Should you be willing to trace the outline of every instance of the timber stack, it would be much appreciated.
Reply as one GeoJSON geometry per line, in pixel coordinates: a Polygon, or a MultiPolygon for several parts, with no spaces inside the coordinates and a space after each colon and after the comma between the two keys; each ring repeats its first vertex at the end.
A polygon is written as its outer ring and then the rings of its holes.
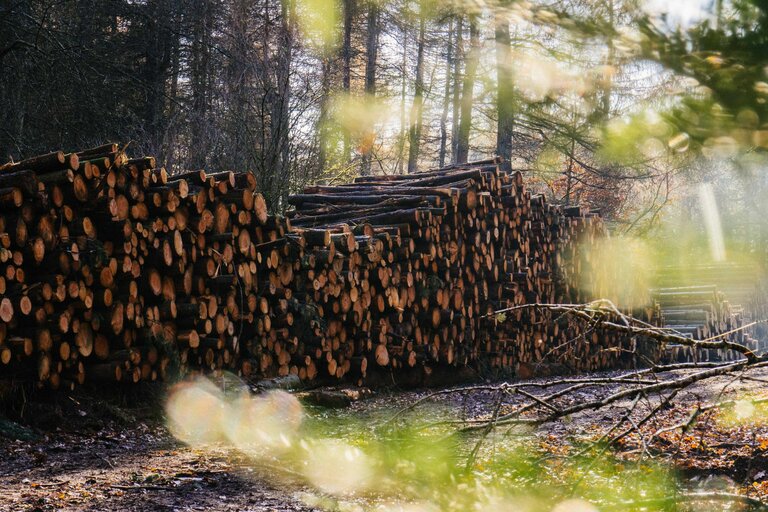
{"type": "Polygon", "coordinates": [[[305,380],[344,378],[359,384],[382,372],[417,384],[427,382],[435,369],[463,367],[517,371],[522,376],[530,365],[557,365],[575,371],[628,365],[635,341],[532,308],[512,309],[505,320],[493,312],[514,306],[587,300],[573,285],[589,263],[572,256],[605,232],[598,215],[574,207],[561,209],[526,191],[521,174],[503,172],[495,159],[404,176],[364,176],[347,185],[309,187],[289,200],[295,207],[288,219],[270,214],[252,173],[194,171],[170,176],[152,157],[130,158],[114,143],[76,153],[55,152],[0,167],[0,380],[31,382],[42,388],[71,388],[82,383],[132,383],[167,379],[173,375],[230,371],[251,379],[294,374],[305,380]]]}
{"type": "MultiPolygon", "coordinates": [[[[353,183],[336,186],[312,186],[288,199],[296,208],[290,213],[292,228],[306,238],[310,256],[297,275],[297,293],[317,305],[317,312],[327,326],[324,337],[318,333],[316,357],[324,356],[328,374],[342,376],[349,372],[360,383],[373,368],[429,374],[436,366],[468,366],[517,371],[521,374],[551,365],[574,371],[614,368],[628,363],[636,341],[624,335],[592,329],[570,316],[554,316],[544,309],[519,307],[500,317],[493,312],[523,305],[584,302],[590,300],[577,285],[589,264],[578,256],[583,247],[606,235],[599,215],[574,207],[563,209],[546,203],[544,196],[533,196],[526,190],[521,173],[502,172],[499,161],[495,159],[414,174],[359,177],[353,183]]],[[[648,320],[658,321],[658,311],[650,311],[648,320]]]]}
{"type": "MultiPolygon", "coordinates": [[[[734,262],[717,262],[678,266],[670,266],[659,269],[655,278],[657,288],[652,290],[653,296],[661,306],[665,321],[664,325],[667,329],[695,340],[724,339],[744,345],[755,351],[765,351],[766,326],[762,321],[768,317],[768,303],[766,299],[766,283],[759,268],[755,264],[734,262]]],[[[687,347],[672,344],[667,347],[666,359],[674,361],[721,361],[739,359],[741,355],[731,350],[713,349],[694,351],[687,347]]]]}
{"type": "Polygon", "coordinates": [[[277,293],[284,284],[277,275],[282,259],[269,243],[286,235],[287,226],[280,218],[269,216],[252,174],[191,172],[171,177],[149,157],[130,159],[114,143],[77,153],[57,152],[6,165],[0,169],[0,269],[0,356],[2,377],[35,381],[39,386],[69,387],[86,382],[139,382],[166,378],[169,371],[184,373],[239,368],[238,338],[259,327],[261,317],[286,318],[290,293],[277,293]]]}

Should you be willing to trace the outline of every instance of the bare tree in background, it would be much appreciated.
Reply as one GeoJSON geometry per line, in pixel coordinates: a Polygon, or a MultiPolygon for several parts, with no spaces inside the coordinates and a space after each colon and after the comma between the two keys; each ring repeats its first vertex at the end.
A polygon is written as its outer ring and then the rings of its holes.
{"type": "MultiPolygon", "coordinates": [[[[567,202],[590,196],[598,208],[605,194],[592,193],[628,177],[623,166],[604,166],[595,157],[602,143],[593,135],[642,95],[626,79],[631,61],[614,42],[616,32],[632,23],[631,6],[616,0],[588,5],[570,0],[559,3],[556,9],[583,18],[594,17],[609,33],[594,29],[589,37],[598,40],[607,53],[593,52],[553,21],[531,15],[525,22],[511,14],[518,4],[505,1],[480,8],[461,3],[450,6],[415,0],[344,0],[318,14],[335,14],[329,44],[319,49],[302,25],[312,5],[304,0],[114,0],[67,2],[56,0],[32,0],[0,6],[0,156],[16,159],[57,148],[74,149],[112,140],[130,142],[129,152],[155,154],[170,171],[199,168],[251,170],[273,209],[283,210],[285,195],[316,179],[347,180],[357,173],[400,173],[465,161],[473,154],[498,154],[524,169],[537,166],[541,155],[557,152],[560,172],[567,168],[571,186],[563,193],[551,175],[543,181],[552,200],[567,202]],[[574,110],[554,91],[531,99],[520,79],[538,79],[520,66],[518,52],[534,52],[534,58],[588,67],[593,76],[599,64],[604,66],[603,80],[586,81],[581,96],[591,104],[574,110]],[[345,102],[363,111],[359,121],[345,102]]],[[[633,171],[632,180],[656,174],[633,171]]]]}
{"type": "Polygon", "coordinates": [[[509,21],[504,11],[497,14],[495,22],[495,45],[497,73],[497,110],[498,114],[497,125],[497,136],[496,151],[498,155],[504,158],[508,165],[512,158],[512,141],[514,129],[514,100],[512,58],[511,54],[509,21]]]}
{"type": "Polygon", "coordinates": [[[448,23],[448,35],[447,39],[448,43],[446,51],[445,74],[442,110],[440,120],[440,142],[438,164],[441,167],[445,166],[447,153],[448,133],[448,123],[447,125],[450,104],[451,82],[451,74],[454,58],[454,44],[453,40],[454,32],[454,17],[450,15],[448,23]]]}
{"type": "Polygon", "coordinates": [[[407,169],[409,173],[415,172],[417,168],[420,146],[423,121],[424,71],[424,60],[425,28],[426,22],[423,3],[419,7],[419,29],[417,43],[417,57],[415,71],[415,84],[414,89],[413,102],[410,113],[409,138],[409,147],[408,164],[407,169]]]}
{"type": "MultiPolygon", "coordinates": [[[[376,93],[376,70],[379,44],[380,18],[380,9],[378,4],[378,0],[368,0],[368,8],[366,38],[365,81],[365,93],[371,98],[375,97],[376,93]]],[[[362,161],[361,174],[366,175],[371,174],[371,161],[375,139],[375,133],[369,141],[365,141],[362,153],[362,161]]]]}
{"type": "Polygon", "coordinates": [[[469,18],[470,36],[470,47],[467,58],[462,88],[462,92],[460,108],[460,116],[455,161],[460,164],[468,161],[470,133],[472,126],[472,115],[474,96],[474,89],[476,76],[480,55],[480,38],[477,15],[471,14],[469,18]]]}

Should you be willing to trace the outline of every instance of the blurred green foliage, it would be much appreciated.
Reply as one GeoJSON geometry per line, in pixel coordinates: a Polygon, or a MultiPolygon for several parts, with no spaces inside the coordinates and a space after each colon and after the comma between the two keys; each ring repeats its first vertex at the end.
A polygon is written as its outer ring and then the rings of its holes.
{"type": "MultiPolygon", "coordinates": [[[[628,462],[617,459],[603,447],[597,445],[580,456],[577,449],[585,445],[574,442],[570,449],[567,443],[531,433],[511,436],[502,431],[489,433],[457,434],[444,426],[432,431],[420,427],[440,416],[437,410],[426,409],[411,413],[395,426],[381,421],[393,414],[391,410],[382,410],[375,414],[378,420],[368,417],[363,420],[353,412],[310,412],[305,434],[311,436],[321,432],[323,437],[332,435],[360,448],[376,468],[377,484],[363,493],[307,496],[308,503],[330,510],[442,511],[494,510],[539,512],[560,511],[578,512],[635,510],[637,500],[663,500],[677,489],[676,479],[669,469],[654,462],[628,462]],[[468,456],[481,438],[485,441],[472,464],[466,465],[468,456]]],[[[653,510],[677,510],[674,503],[654,507],[653,510]]]]}
{"type": "Polygon", "coordinates": [[[462,432],[443,420],[456,416],[454,411],[435,406],[404,411],[393,421],[394,409],[380,404],[363,410],[328,410],[300,406],[295,397],[279,390],[255,397],[238,391],[229,397],[205,380],[179,386],[171,395],[167,410],[170,427],[178,438],[200,450],[224,446],[240,453],[277,483],[285,478],[310,489],[303,497],[308,504],[328,511],[458,511],[487,510],[543,512],[587,512],[637,509],[635,501],[668,498],[678,487],[673,474],[653,461],[631,462],[617,459],[606,446],[529,431],[510,432],[502,429],[462,432]]]}
{"type": "Polygon", "coordinates": [[[650,17],[646,18],[641,25],[643,34],[647,37],[643,50],[643,55],[657,60],[677,73],[694,79],[691,89],[670,112],[668,118],[679,130],[688,134],[703,147],[717,143],[717,137],[729,137],[742,145],[764,148],[768,141],[763,130],[768,118],[766,99],[768,95],[768,50],[768,2],[758,0],[750,1],[738,0],[724,5],[720,2],[714,5],[716,12],[685,30],[678,28],[673,30],[650,17]]]}

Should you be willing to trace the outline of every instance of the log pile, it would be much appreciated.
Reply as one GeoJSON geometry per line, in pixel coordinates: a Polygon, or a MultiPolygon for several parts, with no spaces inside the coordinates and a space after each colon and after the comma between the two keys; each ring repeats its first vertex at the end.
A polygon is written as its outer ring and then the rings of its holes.
{"type": "Polygon", "coordinates": [[[583,302],[590,299],[577,284],[589,263],[579,256],[584,247],[605,234],[599,215],[574,207],[564,209],[547,204],[543,196],[532,196],[525,188],[521,174],[502,172],[496,159],[409,175],[361,177],[347,185],[310,187],[289,199],[296,209],[290,214],[292,227],[306,238],[310,257],[297,276],[297,292],[318,305],[318,314],[328,327],[324,336],[320,333],[315,356],[328,365],[324,372],[341,376],[349,372],[359,383],[372,368],[403,369],[429,373],[434,366],[484,366],[527,373],[532,366],[555,365],[578,371],[621,366],[630,360],[622,349],[632,350],[633,340],[615,333],[591,329],[570,317],[554,318],[544,310],[517,309],[502,319],[492,315],[495,310],[528,304],[583,302]]]}
{"type": "Polygon", "coordinates": [[[32,377],[39,386],[59,387],[92,382],[135,382],[165,378],[170,371],[237,369],[240,363],[238,339],[259,328],[261,317],[286,318],[290,293],[278,294],[280,256],[267,246],[287,233],[286,223],[269,215],[252,174],[192,172],[171,177],[150,157],[129,159],[114,143],[71,155],[58,152],[3,166],[0,175],[3,201],[0,205],[0,314],[0,356],[3,376],[23,380],[32,377]]]}
{"type": "MultiPolygon", "coordinates": [[[[657,288],[653,290],[653,296],[661,304],[666,328],[696,340],[702,340],[713,337],[724,337],[731,341],[742,344],[755,351],[766,350],[766,329],[763,323],[752,325],[753,322],[768,319],[765,283],[758,268],[752,265],[729,262],[663,267],[656,275],[657,288]]],[[[709,349],[695,353],[689,348],[670,344],[666,358],[675,361],[692,361],[695,357],[701,360],[714,361],[732,360],[741,357],[732,351],[709,349]]]]}
{"type": "Polygon", "coordinates": [[[342,186],[312,186],[289,199],[295,207],[287,219],[269,214],[251,173],[193,171],[171,176],[150,157],[129,159],[117,145],[109,144],[77,153],[58,152],[0,166],[0,379],[35,383],[36,387],[70,388],[83,383],[132,383],[165,379],[174,374],[231,371],[251,379],[295,375],[304,380],[343,378],[361,384],[375,374],[422,384],[438,368],[514,369],[523,377],[532,365],[559,365],[568,370],[589,370],[627,365],[635,341],[535,309],[517,309],[503,319],[492,313],[508,306],[588,300],[576,283],[590,263],[580,256],[583,247],[605,233],[599,216],[576,207],[561,209],[526,191],[521,174],[503,172],[495,159],[409,175],[364,177],[342,186]]]}

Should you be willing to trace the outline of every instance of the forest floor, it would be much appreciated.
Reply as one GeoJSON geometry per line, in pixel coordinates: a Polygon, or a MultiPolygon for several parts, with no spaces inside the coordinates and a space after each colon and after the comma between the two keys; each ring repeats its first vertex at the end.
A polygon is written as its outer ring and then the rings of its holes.
{"type": "MultiPolygon", "coordinates": [[[[305,511],[314,510],[304,498],[310,490],[300,481],[276,480],[268,469],[255,467],[245,458],[225,446],[195,449],[176,442],[164,425],[157,405],[122,407],[80,397],[61,399],[54,408],[50,404],[36,405],[43,410],[56,409],[33,429],[8,422],[1,424],[0,433],[9,438],[0,443],[0,511],[107,511],[305,511]]],[[[619,457],[631,458],[656,448],[656,456],[673,466],[690,490],[737,492],[768,501],[768,427],[766,423],[729,425],[704,416],[691,431],[666,433],[653,447],[644,447],[640,436],[631,436],[617,448],[619,457]]],[[[696,405],[714,399],[764,393],[768,377],[767,371],[750,374],[754,380],[734,380],[732,376],[711,379],[682,393],[643,431],[652,432],[660,426],[685,420],[696,405]]],[[[574,438],[593,439],[625,414],[627,403],[617,405],[550,424],[531,433],[533,443],[553,452],[569,451],[574,438]]],[[[380,418],[431,394],[431,390],[378,393],[341,411],[312,409],[320,422],[323,417],[380,418]]],[[[485,417],[496,404],[493,391],[437,395],[428,408],[431,419],[485,417]]],[[[585,401],[596,398],[587,388],[572,399],[585,401]]]]}
{"type": "Polygon", "coordinates": [[[273,487],[263,475],[258,474],[243,459],[225,448],[198,450],[179,444],[158,419],[148,418],[129,423],[107,422],[97,427],[82,421],[71,421],[33,441],[18,440],[4,443],[0,453],[0,510],[5,511],[295,511],[309,510],[290,491],[273,487]]]}

